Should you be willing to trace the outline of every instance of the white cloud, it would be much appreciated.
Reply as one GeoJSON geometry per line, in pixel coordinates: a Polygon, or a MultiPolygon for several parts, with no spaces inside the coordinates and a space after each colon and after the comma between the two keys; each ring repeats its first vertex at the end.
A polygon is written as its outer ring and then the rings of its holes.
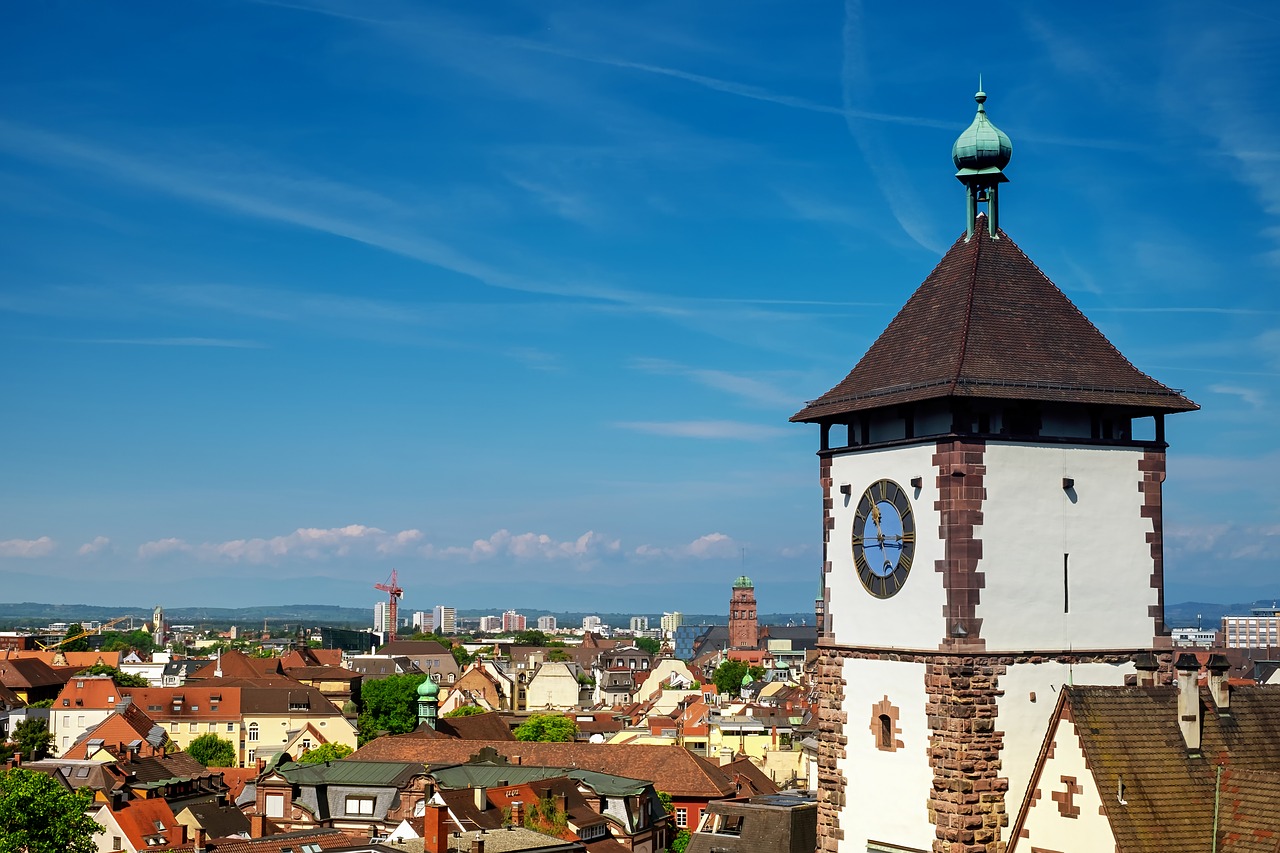
{"type": "Polygon", "coordinates": [[[1254,408],[1261,408],[1266,401],[1266,395],[1261,389],[1238,386],[1216,384],[1209,386],[1209,390],[1215,393],[1239,397],[1244,402],[1254,408]]]}
{"type": "Polygon", "coordinates": [[[486,539],[476,539],[470,547],[453,546],[443,548],[427,544],[419,548],[419,553],[428,558],[461,559],[477,562],[503,557],[527,560],[571,559],[581,561],[588,561],[601,556],[618,553],[621,547],[619,540],[606,538],[590,530],[573,540],[558,541],[547,535],[534,533],[513,534],[505,528],[496,532],[486,539]]]}
{"type": "Polygon", "coordinates": [[[95,554],[101,552],[109,547],[112,541],[108,538],[103,536],[97,536],[92,540],[80,546],[77,551],[78,555],[83,556],[95,554]]]}
{"type": "Polygon", "coordinates": [[[732,439],[758,441],[787,435],[788,431],[779,427],[771,427],[739,422],[714,420],[706,421],[646,422],[615,422],[614,427],[664,436],[706,439],[732,439]]]}
{"type": "Polygon", "coordinates": [[[10,557],[21,558],[34,558],[46,556],[52,552],[56,547],[55,541],[46,535],[34,540],[14,539],[0,541],[0,558],[10,557]]]}
{"type": "Polygon", "coordinates": [[[273,563],[286,558],[299,558],[317,560],[346,556],[357,552],[384,555],[403,553],[423,537],[422,532],[414,529],[391,533],[378,528],[361,525],[349,525],[341,528],[300,528],[289,534],[267,538],[242,539],[193,545],[180,539],[172,538],[145,543],[138,550],[139,557],[146,559],[176,552],[186,552],[201,560],[240,562],[254,564],[273,563]]]}
{"type": "Polygon", "coordinates": [[[667,548],[649,545],[642,545],[636,548],[634,553],[637,557],[649,559],[722,559],[737,556],[740,550],[738,543],[727,535],[717,532],[704,535],[685,545],[667,548]]]}

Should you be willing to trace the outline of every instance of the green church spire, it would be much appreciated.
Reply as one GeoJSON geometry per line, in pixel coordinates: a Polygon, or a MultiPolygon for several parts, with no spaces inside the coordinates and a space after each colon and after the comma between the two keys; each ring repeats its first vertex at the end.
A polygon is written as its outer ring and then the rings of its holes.
{"type": "Polygon", "coordinates": [[[955,141],[952,152],[953,161],[957,169],[956,176],[966,187],[967,230],[965,239],[970,239],[975,231],[978,205],[985,202],[988,206],[987,224],[989,236],[996,238],[999,225],[998,216],[998,185],[1008,180],[1001,171],[1011,160],[1012,146],[1008,136],[991,122],[985,110],[986,93],[981,91],[981,80],[976,95],[977,111],[972,123],[955,141]]]}

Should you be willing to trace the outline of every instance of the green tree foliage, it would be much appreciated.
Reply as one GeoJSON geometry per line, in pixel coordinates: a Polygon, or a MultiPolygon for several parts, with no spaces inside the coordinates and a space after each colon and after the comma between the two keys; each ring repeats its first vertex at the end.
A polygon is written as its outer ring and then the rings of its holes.
{"type": "Polygon", "coordinates": [[[550,798],[541,798],[535,802],[530,804],[525,812],[523,822],[523,827],[558,837],[568,829],[568,816],[566,812],[558,808],[550,798]]]}
{"type": "Polygon", "coordinates": [[[396,675],[361,683],[361,712],[358,719],[358,741],[361,745],[378,736],[381,732],[404,733],[414,730],[417,726],[417,687],[427,678],[426,674],[396,675]]]}
{"type": "Polygon", "coordinates": [[[191,757],[206,767],[230,767],[236,764],[236,749],[233,743],[213,733],[206,733],[192,740],[186,750],[191,757]]]}
{"type": "Polygon", "coordinates": [[[466,706],[462,706],[444,714],[443,717],[447,718],[472,716],[486,713],[485,709],[479,706],[471,705],[466,706]]]}
{"type": "Polygon", "coordinates": [[[77,673],[79,675],[110,675],[117,685],[129,687],[150,687],[149,682],[144,678],[136,674],[126,673],[115,667],[102,663],[98,663],[77,673]]]}
{"type": "Polygon", "coordinates": [[[754,681],[763,677],[764,671],[762,667],[748,665],[745,661],[727,660],[720,664],[713,676],[713,681],[722,695],[734,695],[739,693],[741,689],[741,683],[744,675],[750,674],[754,681]]]}
{"type": "Polygon", "coordinates": [[[91,796],[87,789],[69,792],[48,775],[19,768],[0,772],[0,853],[95,853],[97,846],[92,836],[104,831],[103,827],[84,812],[91,803],[91,796]]]}
{"type": "Polygon", "coordinates": [[[661,651],[662,645],[659,640],[649,637],[641,637],[635,639],[635,643],[636,647],[652,656],[657,656],[661,651]]]}
{"type": "Polygon", "coordinates": [[[689,829],[683,827],[676,835],[667,849],[672,853],[685,853],[691,838],[691,833],[689,829]]]}
{"type": "Polygon", "coordinates": [[[450,650],[458,666],[462,668],[473,662],[474,658],[461,644],[452,646],[450,650]]]}
{"type": "Polygon", "coordinates": [[[27,760],[37,760],[48,755],[56,754],[57,750],[54,744],[55,737],[48,729],[45,720],[36,718],[28,718],[17,724],[11,734],[11,740],[16,744],[17,750],[27,760]]]}
{"type": "Polygon", "coordinates": [[[515,737],[521,741],[554,742],[571,742],[575,740],[578,731],[576,723],[566,716],[554,714],[532,715],[514,730],[515,737]]]}
{"type": "Polygon", "coordinates": [[[136,650],[141,654],[150,654],[158,648],[154,642],[152,635],[144,630],[138,629],[130,632],[123,632],[108,631],[103,634],[104,639],[101,647],[102,651],[121,651],[136,650]]]}
{"type": "Polygon", "coordinates": [[[552,637],[541,631],[537,630],[526,630],[515,634],[513,638],[513,644],[519,646],[536,646],[540,647],[550,645],[552,641],[552,637]]]}
{"type": "MultiPolygon", "coordinates": [[[[87,636],[64,642],[59,647],[62,651],[69,652],[73,652],[86,651],[90,650],[90,642],[87,636]]],[[[63,639],[74,637],[84,632],[83,624],[78,623],[72,623],[67,629],[63,639]]]]}
{"type": "Polygon", "coordinates": [[[571,660],[571,658],[567,651],[562,648],[551,648],[548,653],[548,661],[553,662],[567,662],[571,660]]]}
{"type": "Polygon", "coordinates": [[[326,743],[312,749],[305,751],[297,760],[302,763],[322,763],[342,759],[349,755],[353,752],[352,748],[344,744],[326,743]]]}

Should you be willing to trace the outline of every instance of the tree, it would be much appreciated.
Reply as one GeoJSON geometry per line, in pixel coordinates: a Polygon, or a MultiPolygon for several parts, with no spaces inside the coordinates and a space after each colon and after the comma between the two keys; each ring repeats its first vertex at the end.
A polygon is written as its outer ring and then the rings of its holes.
{"type": "Polygon", "coordinates": [[[150,687],[150,683],[144,677],[131,673],[126,673],[119,669],[104,663],[98,663],[77,673],[77,675],[110,675],[118,686],[129,687],[150,687]]]}
{"type": "Polygon", "coordinates": [[[552,637],[540,630],[532,629],[516,633],[513,638],[513,644],[517,646],[536,646],[540,647],[549,645],[552,641],[552,637]]]}
{"type": "Polygon", "coordinates": [[[690,830],[686,828],[682,828],[678,832],[668,847],[669,853],[685,853],[691,838],[691,834],[690,830]]]}
{"type": "Polygon", "coordinates": [[[487,713],[485,709],[479,706],[473,705],[468,705],[459,707],[444,714],[443,717],[448,718],[472,716],[487,713]]]}
{"type": "Polygon", "coordinates": [[[748,665],[745,661],[727,660],[720,664],[713,675],[713,681],[722,695],[732,695],[740,693],[743,677],[749,673],[754,681],[763,677],[764,671],[762,667],[748,665]]]}
{"type": "Polygon", "coordinates": [[[453,646],[450,650],[458,667],[462,668],[472,663],[474,659],[472,655],[467,651],[465,647],[459,644],[453,646]]]}
{"type": "Polygon", "coordinates": [[[17,750],[27,760],[37,760],[51,754],[56,754],[57,750],[54,744],[55,736],[49,731],[46,723],[43,719],[35,718],[27,718],[15,726],[11,735],[11,739],[17,746],[17,750]]]}
{"type": "Polygon", "coordinates": [[[213,733],[206,733],[192,740],[186,750],[191,757],[206,767],[233,767],[236,763],[236,749],[233,743],[213,733]]]}
{"type": "Polygon", "coordinates": [[[0,772],[0,853],[96,853],[97,846],[92,836],[104,831],[104,827],[84,813],[91,804],[89,789],[66,790],[49,775],[20,768],[0,772]]]}
{"type": "Polygon", "coordinates": [[[87,636],[83,636],[73,640],[68,639],[84,633],[83,625],[79,623],[72,623],[68,627],[64,637],[64,642],[58,647],[65,652],[73,652],[86,651],[90,650],[90,642],[87,636]]]}
{"type": "Polygon", "coordinates": [[[566,716],[554,714],[532,715],[513,731],[517,740],[522,741],[553,742],[571,742],[575,740],[578,730],[576,723],[566,716]]]}
{"type": "Polygon", "coordinates": [[[656,639],[649,637],[642,637],[634,639],[636,647],[652,656],[656,656],[661,653],[662,643],[656,639]]]}
{"type": "Polygon", "coordinates": [[[297,760],[302,763],[324,763],[345,758],[353,752],[352,748],[344,744],[332,743],[326,743],[305,751],[297,760]]]}
{"type": "Polygon", "coordinates": [[[414,730],[418,726],[417,711],[417,688],[427,678],[425,674],[395,675],[361,683],[361,702],[362,710],[358,718],[359,744],[363,745],[383,732],[404,733],[414,730]]]}

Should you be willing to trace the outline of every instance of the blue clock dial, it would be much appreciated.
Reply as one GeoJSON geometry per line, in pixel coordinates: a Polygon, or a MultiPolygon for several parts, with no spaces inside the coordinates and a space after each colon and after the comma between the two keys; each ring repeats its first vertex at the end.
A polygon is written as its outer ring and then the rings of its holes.
{"type": "Polygon", "coordinates": [[[861,496],[855,511],[852,534],[852,552],[856,570],[865,589],[876,597],[889,598],[902,588],[910,571],[915,545],[915,524],[910,497],[896,482],[882,479],[871,484],[861,496]]]}

